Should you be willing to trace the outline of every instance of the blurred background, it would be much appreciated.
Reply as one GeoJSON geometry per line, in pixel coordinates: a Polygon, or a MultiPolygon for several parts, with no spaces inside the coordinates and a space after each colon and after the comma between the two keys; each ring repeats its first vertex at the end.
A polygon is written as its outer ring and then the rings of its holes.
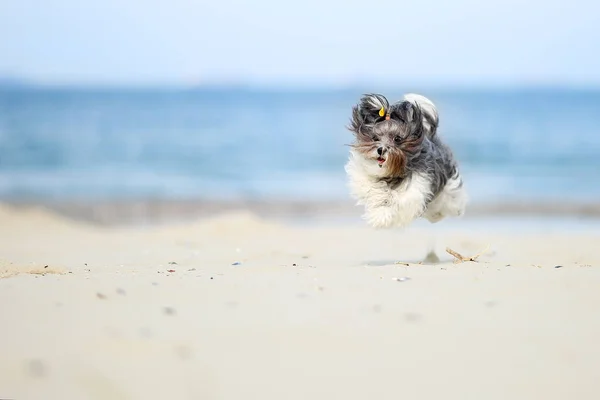
{"type": "Polygon", "coordinates": [[[347,193],[344,166],[352,136],[346,129],[352,106],[364,92],[381,92],[394,101],[409,91],[429,96],[438,105],[441,116],[440,133],[453,148],[461,164],[472,200],[470,215],[512,213],[600,216],[600,26],[600,3],[591,1],[522,1],[428,0],[417,2],[390,1],[315,0],[287,3],[270,0],[239,1],[69,0],[0,0],[0,202],[47,205],[72,215],[111,222],[186,217],[242,206],[265,212],[301,215],[360,213],[347,193]]]}

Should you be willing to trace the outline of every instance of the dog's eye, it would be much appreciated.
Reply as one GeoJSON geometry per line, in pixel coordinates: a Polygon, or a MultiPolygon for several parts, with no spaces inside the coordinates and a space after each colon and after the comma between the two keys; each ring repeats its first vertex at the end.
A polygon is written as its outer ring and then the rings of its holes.
{"type": "Polygon", "coordinates": [[[402,140],[401,136],[395,136],[395,138],[394,139],[396,143],[400,143],[402,140]]]}
{"type": "Polygon", "coordinates": [[[375,141],[379,140],[378,139],[378,137],[374,135],[373,137],[372,135],[372,140],[375,141]]]}

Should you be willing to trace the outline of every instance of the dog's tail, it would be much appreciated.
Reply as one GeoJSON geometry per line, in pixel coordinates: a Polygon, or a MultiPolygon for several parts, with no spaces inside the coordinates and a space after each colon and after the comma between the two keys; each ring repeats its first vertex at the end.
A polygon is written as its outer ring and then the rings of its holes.
{"type": "Polygon", "coordinates": [[[428,132],[428,136],[431,138],[436,134],[439,123],[439,117],[438,113],[437,108],[432,101],[424,96],[418,94],[410,93],[404,96],[404,100],[408,101],[417,106],[421,109],[423,117],[423,124],[425,128],[428,132]]]}

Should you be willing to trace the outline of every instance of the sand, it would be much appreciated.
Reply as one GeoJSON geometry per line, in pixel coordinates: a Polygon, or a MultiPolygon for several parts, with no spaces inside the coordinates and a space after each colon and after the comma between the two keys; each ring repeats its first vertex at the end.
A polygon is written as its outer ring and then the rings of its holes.
{"type": "Polygon", "coordinates": [[[418,224],[406,231],[373,231],[357,221],[297,224],[263,218],[244,211],[230,212],[209,218],[156,226],[100,226],[68,219],[40,209],[16,209],[0,206],[0,399],[276,399],[480,399],[600,399],[600,230],[528,223],[520,225],[447,221],[436,225],[418,224]],[[455,263],[446,246],[468,257],[490,247],[476,262],[455,263]],[[423,263],[432,236],[436,236],[437,263],[423,263]]]}

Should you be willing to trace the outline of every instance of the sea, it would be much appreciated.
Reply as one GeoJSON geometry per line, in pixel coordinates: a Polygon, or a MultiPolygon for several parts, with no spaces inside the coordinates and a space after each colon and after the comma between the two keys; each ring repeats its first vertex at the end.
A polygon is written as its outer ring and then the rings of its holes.
{"type": "MultiPolygon", "coordinates": [[[[367,89],[264,89],[231,87],[175,88],[93,88],[17,87],[0,89],[0,201],[124,200],[131,199],[180,200],[349,200],[344,169],[353,135],[346,129],[352,107],[367,89]]],[[[538,89],[513,89],[430,90],[419,91],[436,102],[440,113],[439,133],[452,148],[459,161],[471,199],[475,202],[598,202],[600,198],[600,90],[538,89]]],[[[400,99],[406,89],[389,87],[384,93],[392,100],[400,99]]]]}

